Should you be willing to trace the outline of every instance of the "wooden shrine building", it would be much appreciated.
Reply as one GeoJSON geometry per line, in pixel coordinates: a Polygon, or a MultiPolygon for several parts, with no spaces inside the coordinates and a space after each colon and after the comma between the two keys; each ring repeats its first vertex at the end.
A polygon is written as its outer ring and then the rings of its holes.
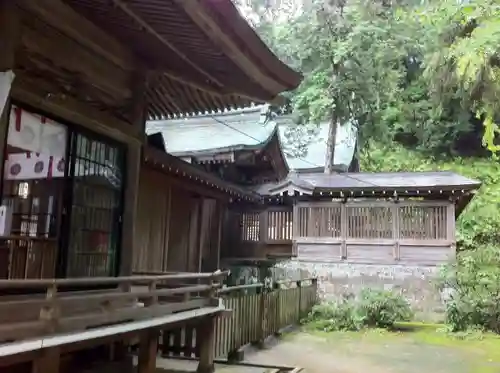
{"type": "Polygon", "coordinates": [[[154,372],[158,332],[174,325],[196,323],[207,338],[199,345],[200,373],[213,371],[213,323],[224,311],[215,295],[216,287],[225,273],[198,273],[218,269],[222,213],[232,201],[261,201],[259,195],[165,153],[164,143],[145,137],[145,121],[228,109],[258,102],[280,102],[280,93],[298,86],[302,77],[279,61],[240,15],[231,1],[135,0],[0,0],[0,135],[1,172],[0,245],[0,369],[10,372],[76,372],[89,359],[85,351],[99,345],[111,346],[115,359],[131,344],[139,341],[138,373],[154,372]]]}
{"type": "MultiPolygon", "coordinates": [[[[294,257],[311,261],[323,261],[363,263],[434,265],[443,263],[455,254],[455,219],[472,198],[480,183],[450,172],[424,172],[376,173],[346,172],[357,168],[356,149],[356,134],[347,126],[337,129],[336,168],[340,172],[328,175],[323,173],[326,139],[322,138],[322,128],[306,142],[306,153],[299,157],[292,155],[287,146],[286,134],[291,124],[279,116],[271,117],[264,106],[222,113],[147,123],[147,132],[152,136],[163,136],[175,154],[255,193],[260,196],[260,204],[233,200],[226,213],[220,259],[226,265],[235,264],[264,267],[294,257]],[[274,180],[269,180],[270,170],[274,168],[274,180]],[[282,176],[284,170],[288,170],[287,177],[282,176]],[[278,150],[273,144],[280,144],[278,150]]],[[[309,130],[298,128],[303,131],[303,138],[309,130]]],[[[298,142],[305,140],[295,137],[298,142]]]]}
{"type": "MultiPolygon", "coordinates": [[[[298,259],[355,263],[376,264],[440,265],[454,258],[456,248],[455,221],[481,184],[478,182],[450,172],[433,172],[357,173],[334,174],[330,175],[322,173],[298,174],[292,173],[282,182],[258,186],[257,191],[272,205],[277,205],[279,209],[287,209],[292,217],[292,239],[298,259]]],[[[272,226],[270,230],[282,229],[272,226]]],[[[270,212],[276,207],[269,207],[270,212]]]]}

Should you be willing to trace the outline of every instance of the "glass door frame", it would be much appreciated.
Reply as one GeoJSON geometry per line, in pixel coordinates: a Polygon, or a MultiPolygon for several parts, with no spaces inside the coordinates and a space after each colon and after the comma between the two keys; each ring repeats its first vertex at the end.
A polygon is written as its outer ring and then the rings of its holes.
{"type": "MultiPolygon", "coordinates": [[[[112,268],[109,274],[110,277],[117,276],[120,270],[122,259],[122,250],[123,216],[126,201],[125,196],[127,185],[127,160],[129,155],[127,144],[118,141],[108,136],[90,130],[81,125],[77,125],[55,115],[10,98],[5,108],[6,124],[8,126],[13,105],[30,113],[43,116],[66,127],[66,141],[65,160],[71,160],[65,162],[65,180],[60,203],[61,207],[57,216],[59,228],[59,234],[57,248],[57,256],[55,266],[55,278],[66,278],[68,272],[69,258],[69,248],[71,231],[74,181],[74,169],[76,150],[76,140],[79,134],[117,148],[120,157],[118,167],[121,172],[121,184],[118,201],[118,210],[116,211],[117,225],[113,234],[116,242],[112,268]]],[[[2,203],[5,184],[5,164],[7,151],[5,150],[0,167],[0,203],[2,203]]],[[[6,150],[8,135],[8,127],[3,141],[6,150]]]]}

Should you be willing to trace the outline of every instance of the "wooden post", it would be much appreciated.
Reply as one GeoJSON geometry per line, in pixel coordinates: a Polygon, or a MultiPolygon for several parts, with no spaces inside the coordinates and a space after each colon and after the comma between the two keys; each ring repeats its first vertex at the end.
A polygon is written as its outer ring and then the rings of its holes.
{"type": "Polygon", "coordinates": [[[126,158],[126,173],[125,202],[122,226],[122,250],[120,258],[120,263],[119,274],[122,276],[128,276],[132,274],[132,262],[135,244],[135,222],[137,211],[137,205],[139,189],[139,182],[142,159],[142,144],[133,142],[128,144],[126,158]]]}
{"type": "Polygon", "coordinates": [[[312,284],[315,290],[315,296],[313,305],[317,303],[318,301],[318,280],[319,279],[316,278],[312,279],[312,284]]]}
{"type": "Polygon", "coordinates": [[[47,333],[51,334],[57,331],[56,330],[60,311],[57,302],[57,295],[58,291],[57,286],[54,282],[47,290],[46,295],[46,299],[48,303],[40,310],[40,320],[46,322],[44,326],[47,333]]]}
{"type": "Polygon", "coordinates": [[[393,252],[393,256],[394,260],[399,261],[400,259],[400,227],[399,210],[399,206],[397,202],[393,202],[391,209],[392,209],[392,226],[394,243],[393,252]]]}
{"type": "Polygon", "coordinates": [[[137,373],[154,373],[156,370],[156,363],[158,343],[158,333],[153,330],[148,330],[143,333],[140,338],[139,349],[138,364],[137,369],[137,373]]]}
{"type": "Polygon", "coordinates": [[[120,262],[119,275],[126,276],[132,274],[132,264],[136,238],[135,231],[135,221],[137,213],[137,207],[139,188],[140,173],[142,161],[142,146],[145,139],[146,107],[146,102],[145,97],[148,84],[146,73],[142,65],[138,61],[135,75],[132,80],[131,85],[133,95],[130,106],[130,117],[133,129],[136,136],[140,141],[131,141],[127,144],[126,165],[125,203],[122,221],[122,250],[120,258],[120,262]]]}
{"type": "MultiPolygon", "coordinates": [[[[0,0],[0,72],[14,70],[15,66],[15,55],[19,45],[21,36],[20,32],[21,28],[20,23],[19,14],[15,1],[9,0],[0,0]]],[[[0,107],[0,172],[3,172],[5,152],[5,146],[7,135],[9,119],[10,98],[8,98],[4,107],[0,107]]],[[[4,188],[1,184],[0,188],[4,188]]]]}
{"type": "Polygon", "coordinates": [[[447,206],[446,228],[447,228],[446,236],[447,240],[451,241],[453,243],[450,245],[453,252],[453,254],[455,254],[456,246],[456,230],[455,209],[455,205],[452,200],[452,202],[447,206]]]}
{"type": "Polygon", "coordinates": [[[298,322],[300,322],[301,318],[301,314],[302,300],[301,302],[302,294],[302,281],[300,280],[296,282],[297,288],[299,289],[298,292],[298,322]]]}
{"type": "Polygon", "coordinates": [[[217,245],[216,252],[215,268],[220,269],[221,247],[225,242],[224,238],[225,230],[226,215],[227,209],[227,204],[224,204],[219,201],[217,201],[216,207],[218,210],[217,216],[218,220],[217,235],[216,241],[217,245]]]}
{"type": "Polygon", "coordinates": [[[341,259],[347,259],[347,246],[346,242],[348,233],[348,226],[347,207],[345,203],[346,202],[342,203],[341,203],[340,207],[341,211],[340,221],[341,239],[341,259]]]}
{"type": "Polygon", "coordinates": [[[53,347],[40,350],[40,355],[36,357],[33,361],[32,368],[32,373],[59,373],[60,367],[60,351],[58,347],[53,347]]]}
{"type": "Polygon", "coordinates": [[[200,344],[200,355],[197,373],[214,373],[214,355],[215,333],[215,317],[210,317],[202,322],[198,330],[197,336],[202,336],[203,338],[197,339],[197,343],[200,344]]]}

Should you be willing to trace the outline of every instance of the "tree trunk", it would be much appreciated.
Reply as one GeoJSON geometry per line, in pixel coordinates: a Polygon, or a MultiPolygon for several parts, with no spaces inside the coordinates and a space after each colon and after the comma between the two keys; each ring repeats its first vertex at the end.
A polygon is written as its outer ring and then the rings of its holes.
{"type": "Polygon", "coordinates": [[[329,174],[333,173],[334,167],[334,160],[336,140],[337,130],[337,119],[336,115],[332,113],[331,119],[329,125],[326,154],[325,161],[324,173],[329,174]]]}

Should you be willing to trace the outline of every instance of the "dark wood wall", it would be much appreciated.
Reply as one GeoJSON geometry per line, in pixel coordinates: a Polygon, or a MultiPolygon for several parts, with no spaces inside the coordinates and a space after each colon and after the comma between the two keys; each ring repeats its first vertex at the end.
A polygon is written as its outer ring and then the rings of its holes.
{"type": "Polygon", "coordinates": [[[218,267],[219,261],[221,214],[224,205],[223,201],[205,197],[178,184],[173,185],[169,178],[161,172],[151,169],[144,165],[141,170],[138,203],[138,210],[135,227],[136,242],[133,257],[133,271],[138,272],[165,271],[188,271],[193,272],[214,270],[218,267]]]}

